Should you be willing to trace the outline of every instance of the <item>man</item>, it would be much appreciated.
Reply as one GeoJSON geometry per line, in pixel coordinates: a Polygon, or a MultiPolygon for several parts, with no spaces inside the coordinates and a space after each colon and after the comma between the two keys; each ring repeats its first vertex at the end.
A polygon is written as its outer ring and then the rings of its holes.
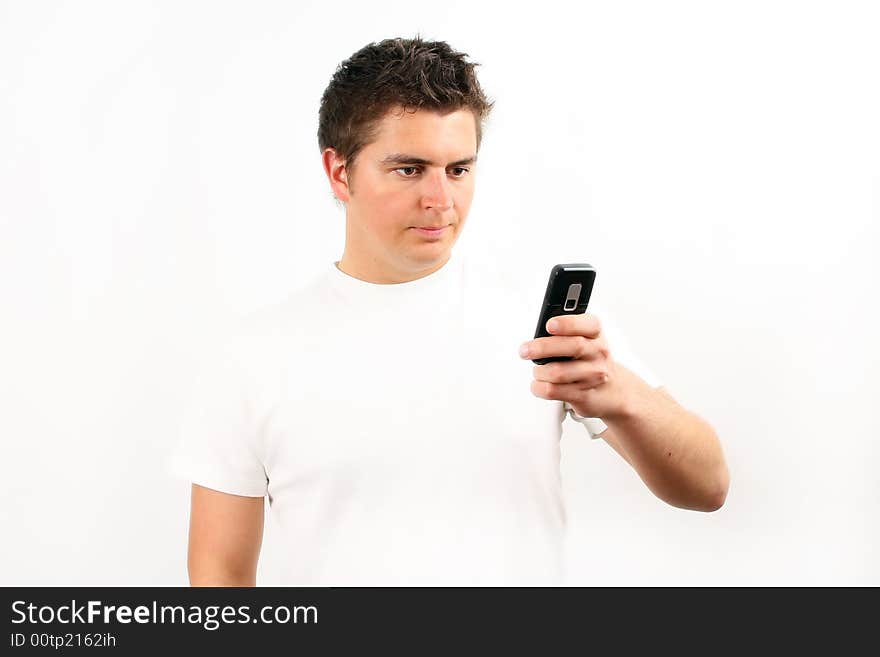
{"type": "Polygon", "coordinates": [[[528,341],[518,356],[519,342],[532,325],[540,301],[509,284],[490,267],[469,261],[452,250],[463,231],[474,192],[483,121],[491,109],[464,54],[418,38],[369,44],[340,65],[322,98],[318,134],[324,168],[334,196],[346,207],[346,240],[343,255],[321,278],[280,305],[251,315],[231,334],[185,419],[175,469],[193,483],[188,567],[192,585],[255,586],[266,494],[282,534],[288,563],[286,583],[302,585],[561,584],[564,517],[559,470],[561,423],[566,413],[619,452],[658,497],[677,507],[711,512],[724,504],[729,477],[718,438],[707,423],[680,406],[596,313],[558,317],[549,337],[528,341]],[[568,355],[574,359],[533,367],[530,385],[526,367],[533,358],[568,355]]]}

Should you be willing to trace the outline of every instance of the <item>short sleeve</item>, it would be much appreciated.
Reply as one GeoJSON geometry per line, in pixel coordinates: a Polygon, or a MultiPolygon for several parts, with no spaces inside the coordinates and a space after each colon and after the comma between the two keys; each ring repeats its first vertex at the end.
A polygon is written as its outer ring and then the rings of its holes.
{"type": "MultiPolygon", "coordinates": [[[[652,387],[656,388],[662,385],[659,378],[653,370],[635,353],[626,337],[620,329],[616,320],[603,306],[596,305],[587,313],[594,312],[598,316],[605,338],[609,346],[613,359],[634,373],[652,387]]],[[[568,402],[564,402],[564,409],[573,420],[584,425],[592,439],[601,438],[601,433],[607,429],[607,425],[599,418],[586,418],[577,414],[568,402]]]]}
{"type": "Polygon", "coordinates": [[[215,351],[215,358],[196,375],[182,418],[178,424],[177,440],[168,462],[169,471],[174,476],[214,490],[242,496],[266,496],[268,489],[268,480],[265,467],[260,456],[258,423],[245,367],[229,343],[225,343],[215,351]]]}

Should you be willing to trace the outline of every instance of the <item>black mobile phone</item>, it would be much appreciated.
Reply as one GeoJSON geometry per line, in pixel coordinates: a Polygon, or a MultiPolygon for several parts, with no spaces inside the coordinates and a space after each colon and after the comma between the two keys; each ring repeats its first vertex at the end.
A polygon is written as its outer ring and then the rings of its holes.
{"type": "MultiPolygon", "coordinates": [[[[546,325],[550,318],[560,315],[584,313],[587,309],[596,276],[596,271],[590,264],[584,263],[556,264],[550,273],[535,333],[535,338],[551,336],[546,330],[546,325]]],[[[558,356],[535,359],[531,359],[534,363],[542,365],[549,362],[571,360],[571,356],[558,356]]]]}

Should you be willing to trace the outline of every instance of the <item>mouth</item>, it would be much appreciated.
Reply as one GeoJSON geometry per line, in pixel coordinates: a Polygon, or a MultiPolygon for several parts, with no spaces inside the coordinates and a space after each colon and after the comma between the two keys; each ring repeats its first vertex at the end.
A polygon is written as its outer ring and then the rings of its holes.
{"type": "Polygon", "coordinates": [[[410,227],[418,232],[417,233],[426,237],[432,237],[436,238],[441,236],[449,226],[444,224],[444,226],[434,227],[410,227]]]}

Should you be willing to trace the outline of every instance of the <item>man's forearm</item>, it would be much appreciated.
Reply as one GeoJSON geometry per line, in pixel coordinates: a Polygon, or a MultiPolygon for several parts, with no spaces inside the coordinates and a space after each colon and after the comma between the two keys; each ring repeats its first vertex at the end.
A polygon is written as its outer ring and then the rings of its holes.
{"type": "Polygon", "coordinates": [[[626,454],[632,466],[653,493],[673,506],[702,511],[714,511],[724,504],[729,484],[729,475],[719,440],[713,428],[704,420],[649,385],[621,365],[616,364],[619,385],[625,386],[627,403],[620,413],[602,417],[612,438],[626,454]]]}

